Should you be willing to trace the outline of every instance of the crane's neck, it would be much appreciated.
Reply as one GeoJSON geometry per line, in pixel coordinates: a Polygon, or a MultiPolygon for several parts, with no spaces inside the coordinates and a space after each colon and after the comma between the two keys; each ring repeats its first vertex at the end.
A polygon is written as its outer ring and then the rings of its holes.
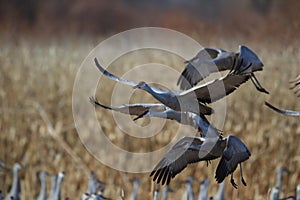
{"type": "Polygon", "coordinates": [[[280,169],[278,172],[277,177],[276,187],[280,190],[281,190],[282,182],[283,170],[280,169]]]}
{"type": "Polygon", "coordinates": [[[219,186],[219,188],[217,192],[217,198],[215,199],[225,199],[224,192],[225,181],[223,181],[219,186]]]}
{"type": "Polygon", "coordinates": [[[41,190],[39,196],[38,200],[39,199],[46,199],[46,186],[45,179],[45,175],[41,175],[40,178],[41,186],[41,190]]]}
{"type": "Polygon", "coordinates": [[[153,200],[158,200],[158,191],[156,189],[154,192],[153,200]]]}
{"type": "Polygon", "coordinates": [[[139,185],[139,182],[138,181],[134,181],[133,190],[131,197],[131,200],[136,200],[137,198],[137,193],[139,185]]]}
{"type": "Polygon", "coordinates": [[[56,188],[57,176],[55,175],[56,176],[52,176],[51,181],[51,190],[49,196],[48,200],[49,199],[53,199],[54,197],[56,188]]]}
{"type": "Polygon", "coordinates": [[[18,194],[20,190],[19,185],[19,179],[18,172],[19,168],[15,167],[14,166],[13,173],[13,182],[12,187],[10,193],[11,196],[16,195],[18,194]]]}
{"type": "Polygon", "coordinates": [[[192,185],[189,181],[186,185],[186,187],[188,198],[190,200],[194,200],[194,197],[192,189],[192,185]]]}
{"type": "Polygon", "coordinates": [[[200,187],[199,198],[198,199],[200,200],[207,199],[208,193],[208,185],[205,183],[201,184],[200,187]]]}
{"type": "Polygon", "coordinates": [[[61,191],[62,183],[64,175],[63,174],[59,174],[57,180],[55,191],[55,198],[57,198],[59,200],[61,199],[61,191]]]}
{"type": "Polygon", "coordinates": [[[142,89],[150,94],[156,99],[167,106],[171,108],[176,110],[179,106],[179,101],[178,101],[176,96],[173,92],[167,91],[157,88],[154,89],[147,84],[140,88],[142,89]]]}
{"type": "Polygon", "coordinates": [[[95,174],[91,173],[89,179],[88,188],[87,193],[92,194],[96,192],[96,187],[94,175],[95,174]]]}
{"type": "Polygon", "coordinates": [[[169,190],[168,192],[168,188],[164,188],[162,192],[162,198],[160,199],[165,200],[167,200],[169,190]]]}

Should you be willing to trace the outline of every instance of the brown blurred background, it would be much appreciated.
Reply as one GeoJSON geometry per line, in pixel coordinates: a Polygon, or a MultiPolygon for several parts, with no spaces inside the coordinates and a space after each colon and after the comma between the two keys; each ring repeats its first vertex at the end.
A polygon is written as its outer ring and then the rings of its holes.
{"type": "MultiPolygon", "coordinates": [[[[239,173],[235,173],[235,179],[240,186],[238,190],[233,189],[226,179],[226,196],[230,199],[267,199],[269,193],[276,181],[276,171],[283,166],[290,170],[290,174],[284,176],[282,192],[282,197],[294,195],[296,186],[300,181],[300,135],[299,118],[288,117],[277,114],[263,106],[265,99],[282,108],[300,110],[299,99],[288,89],[290,80],[300,73],[300,42],[299,38],[300,24],[300,0],[226,0],[191,0],[187,1],[171,0],[160,1],[134,0],[72,0],[53,0],[49,1],[27,0],[14,0],[8,1],[0,0],[0,128],[0,157],[9,169],[16,161],[27,167],[21,172],[22,199],[34,199],[39,191],[38,171],[45,170],[52,174],[65,170],[66,174],[61,195],[77,199],[86,191],[89,171],[93,169],[99,179],[107,183],[104,195],[119,200],[119,190],[123,187],[128,198],[132,188],[129,180],[135,176],[141,179],[140,199],[151,199],[151,181],[148,174],[132,174],[122,173],[103,165],[90,154],[81,143],[75,128],[72,113],[72,92],[75,76],[80,65],[89,52],[98,44],[106,38],[122,31],[137,27],[154,26],[170,28],[187,34],[205,46],[213,46],[236,52],[240,44],[247,45],[257,53],[265,65],[264,70],[257,75],[263,86],[270,91],[270,95],[259,94],[251,83],[247,83],[227,98],[228,111],[223,135],[233,134],[244,140],[253,155],[244,165],[244,176],[249,186],[243,188],[239,180],[239,173]],[[41,116],[44,110],[48,117],[55,134],[49,134],[49,126],[41,116]]],[[[137,151],[149,152],[168,143],[176,130],[176,122],[168,122],[159,134],[148,141],[129,138],[112,122],[111,112],[99,110],[97,114],[110,139],[121,148],[137,151]]],[[[178,192],[170,194],[172,199],[180,199],[185,187],[182,182],[189,174],[197,179],[193,188],[195,192],[199,190],[199,182],[206,178],[211,180],[209,195],[214,196],[218,187],[214,180],[214,172],[218,161],[214,161],[208,168],[204,162],[190,166],[175,178],[170,186],[178,192]]],[[[158,54],[147,56],[136,53],[118,61],[126,67],[153,60],[182,69],[184,64],[175,59],[167,59],[158,54]]],[[[0,172],[0,189],[6,194],[12,182],[11,171],[0,172]]],[[[109,104],[110,100],[100,97],[109,93],[108,89],[102,89],[97,92],[100,102],[109,104]]],[[[149,95],[146,100],[153,102],[149,95]]],[[[48,188],[51,182],[47,179],[48,188]]]]}
{"type": "Polygon", "coordinates": [[[117,0],[113,1],[105,0],[92,0],[84,1],[76,0],[72,1],[68,0],[39,1],[35,0],[16,0],[8,1],[0,0],[0,16],[1,32],[9,31],[14,34],[32,34],[50,36],[69,34],[81,35],[82,34],[104,34],[113,33],[126,30],[132,28],[144,26],[157,26],[170,28],[187,33],[194,32],[201,34],[213,33],[217,34],[253,36],[260,38],[267,34],[284,39],[292,39],[297,36],[296,30],[299,28],[299,1],[295,0],[282,1],[278,0],[248,0],[244,1],[232,0],[225,1],[215,0],[210,1],[202,0],[191,0],[187,2],[176,0],[167,0],[163,1],[155,0],[151,1],[143,0],[117,0]]]}

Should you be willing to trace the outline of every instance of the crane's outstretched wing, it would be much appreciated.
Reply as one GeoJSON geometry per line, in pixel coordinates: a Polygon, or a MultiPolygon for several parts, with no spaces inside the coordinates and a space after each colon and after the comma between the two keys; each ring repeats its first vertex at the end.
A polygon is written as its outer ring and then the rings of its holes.
{"type": "Polygon", "coordinates": [[[177,83],[180,87],[180,89],[185,90],[189,89],[194,86],[199,82],[211,74],[211,73],[219,71],[227,70],[232,68],[234,60],[234,53],[224,51],[223,49],[215,48],[205,48],[200,50],[200,51],[195,57],[188,61],[186,62],[188,63],[183,71],[180,76],[177,83]]]}
{"type": "Polygon", "coordinates": [[[163,186],[166,182],[166,184],[169,184],[172,178],[173,178],[185,168],[188,166],[186,165],[193,163],[198,162],[202,160],[199,156],[199,151],[200,147],[196,149],[195,149],[190,146],[201,146],[204,140],[203,138],[195,137],[184,137],[177,142],[166,154],[163,158],[156,166],[151,173],[150,176],[153,176],[153,181],[158,183],[158,184],[162,183],[163,186]]]}
{"type": "MultiPolygon", "coordinates": [[[[100,72],[104,74],[104,75],[110,79],[120,83],[134,87],[135,87],[140,84],[141,83],[139,83],[122,78],[115,75],[109,72],[100,65],[97,59],[98,58],[94,58],[95,65],[96,65],[100,72]]],[[[157,92],[166,92],[160,88],[152,86],[149,85],[149,87],[153,90],[157,92]]]]}
{"type": "Polygon", "coordinates": [[[220,49],[208,48],[204,49],[199,52],[200,56],[197,55],[195,58],[190,61],[182,73],[179,79],[177,84],[180,85],[180,88],[185,90],[189,89],[194,86],[199,82],[212,73],[220,71],[229,70],[234,74],[239,75],[243,75],[250,76],[253,83],[259,92],[263,92],[268,94],[267,90],[263,88],[256,78],[253,72],[263,70],[263,64],[256,54],[252,50],[245,46],[240,45],[239,48],[239,53],[231,52],[227,52],[220,49]],[[206,50],[210,49],[210,51],[206,50]],[[206,54],[207,56],[203,56],[206,54]],[[211,56],[211,58],[208,57],[211,56]]]}
{"type": "Polygon", "coordinates": [[[279,114],[283,114],[289,116],[300,116],[300,111],[286,110],[281,109],[277,108],[269,103],[267,102],[265,102],[266,107],[267,106],[276,112],[281,113],[279,114]]]}
{"type": "Polygon", "coordinates": [[[106,76],[111,79],[117,82],[119,82],[133,87],[137,85],[138,83],[124,79],[116,76],[112,74],[103,68],[99,63],[97,59],[98,58],[94,58],[94,61],[97,67],[100,71],[101,72],[106,76]]]}
{"type": "Polygon", "coordinates": [[[252,155],[246,146],[241,140],[234,136],[228,136],[227,141],[227,145],[223,153],[220,161],[217,167],[215,177],[217,182],[220,183],[230,174],[232,174],[236,169],[239,163],[241,163],[247,160],[252,155]]]}
{"type": "Polygon", "coordinates": [[[243,76],[232,74],[231,73],[226,76],[206,83],[202,85],[196,86],[192,88],[189,90],[184,91],[180,94],[185,95],[196,95],[196,96],[198,100],[199,101],[203,103],[209,103],[214,102],[228,95],[236,90],[237,88],[248,80],[249,80],[250,76],[243,76]]]}
{"type": "Polygon", "coordinates": [[[125,104],[118,106],[108,106],[100,103],[92,97],[90,97],[90,102],[95,106],[101,107],[102,108],[120,112],[121,113],[133,115],[137,115],[138,116],[143,114],[150,110],[158,111],[162,111],[161,112],[167,109],[167,108],[165,105],[161,104],[149,104],[145,103],[137,104],[125,104]]]}

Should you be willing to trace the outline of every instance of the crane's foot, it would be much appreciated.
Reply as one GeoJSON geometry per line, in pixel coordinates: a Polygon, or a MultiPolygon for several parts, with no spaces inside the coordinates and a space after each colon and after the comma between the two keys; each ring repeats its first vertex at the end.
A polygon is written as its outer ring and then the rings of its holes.
{"type": "Polygon", "coordinates": [[[244,186],[247,186],[246,182],[242,176],[241,180],[244,186]]]}
{"type": "Polygon", "coordinates": [[[231,175],[231,180],[230,181],[233,187],[236,189],[238,188],[238,186],[235,182],[233,178],[233,175],[231,175]]]}

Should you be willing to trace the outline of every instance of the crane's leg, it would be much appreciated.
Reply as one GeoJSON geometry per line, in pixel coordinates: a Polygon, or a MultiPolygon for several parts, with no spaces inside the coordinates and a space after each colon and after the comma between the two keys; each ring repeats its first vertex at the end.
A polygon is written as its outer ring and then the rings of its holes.
{"type": "Polygon", "coordinates": [[[209,166],[210,163],[211,165],[211,161],[209,160],[206,161],[207,167],[209,166]]]}
{"type": "Polygon", "coordinates": [[[231,180],[230,180],[232,185],[236,190],[238,185],[235,183],[235,182],[233,178],[233,172],[231,175],[231,180]]]}
{"type": "Polygon", "coordinates": [[[242,168],[241,162],[239,165],[240,165],[240,172],[241,180],[244,186],[248,186],[247,185],[243,177],[242,168]]]}
{"type": "Polygon", "coordinates": [[[261,85],[255,76],[254,73],[251,73],[250,78],[253,83],[258,91],[268,94],[269,94],[269,92],[261,86],[261,85]]]}

